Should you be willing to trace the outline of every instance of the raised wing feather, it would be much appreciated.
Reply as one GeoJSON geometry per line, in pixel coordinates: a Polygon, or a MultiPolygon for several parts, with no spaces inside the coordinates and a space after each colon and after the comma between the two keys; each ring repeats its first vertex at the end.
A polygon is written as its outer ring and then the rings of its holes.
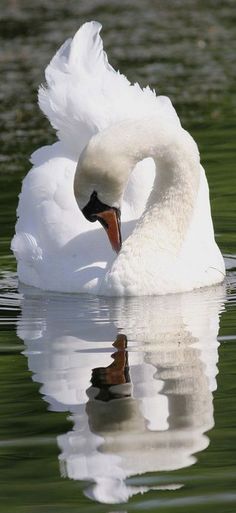
{"type": "Polygon", "coordinates": [[[73,159],[77,160],[82,150],[94,134],[114,123],[129,118],[145,117],[155,112],[159,115],[171,116],[174,123],[179,123],[176,113],[169,99],[165,97],[156,97],[155,93],[148,88],[142,90],[138,84],[131,85],[125,76],[116,71],[109,65],[106,54],[103,50],[103,44],[99,34],[102,26],[96,22],[90,22],[83,25],[72,39],[65,42],[53,58],[46,70],[46,87],[41,86],[39,90],[39,105],[57,131],[58,138],[63,142],[73,159]]]}

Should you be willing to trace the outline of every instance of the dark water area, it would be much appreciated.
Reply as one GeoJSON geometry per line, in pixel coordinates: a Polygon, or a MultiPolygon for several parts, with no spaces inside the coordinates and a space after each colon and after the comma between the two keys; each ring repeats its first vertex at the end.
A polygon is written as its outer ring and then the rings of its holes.
{"type": "Polygon", "coordinates": [[[40,513],[162,511],[234,513],[236,506],[236,410],[235,406],[236,374],[236,247],[235,100],[236,11],[235,1],[169,0],[115,1],[37,0],[0,0],[0,115],[1,137],[0,170],[0,473],[0,513],[40,513]],[[157,298],[107,299],[43,293],[32,289],[18,288],[15,261],[10,250],[16,216],[16,208],[22,179],[30,168],[29,157],[34,150],[55,140],[55,134],[37,107],[37,88],[44,80],[44,68],[65,39],[72,36],[82,23],[93,18],[103,24],[102,36],[110,62],[133,82],[147,85],[170,97],[185,127],[196,139],[210,186],[213,221],[217,240],[226,260],[227,278],[224,285],[177,296],[157,298]]]}

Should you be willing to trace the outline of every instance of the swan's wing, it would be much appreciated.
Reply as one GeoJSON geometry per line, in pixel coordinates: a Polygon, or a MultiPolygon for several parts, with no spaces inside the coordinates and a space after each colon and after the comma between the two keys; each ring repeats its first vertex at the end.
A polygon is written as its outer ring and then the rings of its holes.
{"type": "Polygon", "coordinates": [[[107,241],[106,233],[98,223],[89,223],[84,217],[78,207],[73,192],[73,181],[76,163],[68,157],[62,155],[61,143],[57,142],[49,148],[41,148],[34,156],[34,166],[24,179],[17,212],[18,220],[16,226],[16,233],[11,243],[11,247],[18,261],[18,274],[20,282],[47,290],[58,290],[66,292],[81,292],[88,291],[89,284],[95,287],[103,273],[109,258],[114,258],[113,253],[107,241]]]}
{"type": "Polygon", "coordinates": [[[46,77],[47,87],[41,86],[39,90],[39,105],[57,131],[58,137],[62,141],[73,158],[77,160],[81,151],[88,142],[92,135],[114,123],[127,118],[131,119],[156,114],[160,116],[171,117],[173,123],[180,123],[177,115],[169,99],[165,97],[156,97],[155,93],[148,87],[142,90],[138,84],[131,85],[125,76],[116,71],[109,65],[106,54],[103,50],[103,44],[99,34],[102,26],[96,22],[90,22],[83,25],[78,31],[73,38],[66,41],[53,58],[46,70],[46,77]]]}

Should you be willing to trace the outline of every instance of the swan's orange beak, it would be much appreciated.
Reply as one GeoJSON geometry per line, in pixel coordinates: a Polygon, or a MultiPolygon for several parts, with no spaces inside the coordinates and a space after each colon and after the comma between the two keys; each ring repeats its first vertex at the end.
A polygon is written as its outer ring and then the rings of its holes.
{"type": "Polygon", "coordinates": [[[108,209],[110,210],[105,210],[96,214],[96,217],[105,229],[112,247],[114,251],[119,252],[121,248],[122,244],[120,225],[120,216],[118,210],[113,208],[108,209]]]}

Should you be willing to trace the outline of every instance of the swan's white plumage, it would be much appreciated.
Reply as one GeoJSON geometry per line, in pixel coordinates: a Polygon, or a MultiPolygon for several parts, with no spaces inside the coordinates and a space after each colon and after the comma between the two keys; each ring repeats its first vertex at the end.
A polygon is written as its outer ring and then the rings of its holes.
{"type": "MultiPolygon", "coordinates": [[[[33,167],[24,180],[18,208],[18,220],[12,247],[18,261],[18,278],[26,284],[49,290],[57,290],[67,292],[87,292],[109,294],[155,294],[185,290],[222,281],[224,267],[220,253],[214,241],[206,180],[203,169],[198,197],[204,197],[203,202],[196,208],[186,242],[188,258],[184,255],[178,266],[178,281],[174,278],[175,270],[172,264],[171,273],[176,285],[163,285],[154,274],[151,280],[152,286],[148,287],[144,273],[142,286],[142,266],[139,270],[139,285],[134,284],[134,269],[127,275],[124,257],[126,249],[116,258],[109,246],[106,235],[97,223],[92,224],[85,220],[76,203],[73,192],[73,181],[77,162],[82,151],[95,134],[125,120],[141,120],[150,117],[166,122],[173,129],[181,127],[178,117],[169,99],[155,94],[150,88],[141,89],[138,84],[131,85],[127,79],[109,65],[99,34],[101,27],[97,22],[84,24],[72,40],[68,40],[58,51],[46,70],[47,86],[39,89],[39,105],[57,131],[59,142],[36,151],[31,158],[33,167]],[[189,271],[181,283],[181,269],[183,276],[191,255],[196,262],[203,260],[198,279],[193,280],[189,271]],[[189,256],[189,244],[193,242],[195,232],[202,246],[206,242],[207,257],[205,262],[203,246],[198,259],[196,242],[189,256]],[[116,261],[121,262],[123,257],[122,267],[116,271],[116,261]],[[125,282],[116,274],[120,271],[125,277],[125,282]],[[217,269],[209,273],[209,265],[217,269]],[[204,227],[200,222],[205,215],[204,227]],[[204,233],[199,235],[202,227],[204,233]],[[207,272],[208,279],[203,278],[207,272]]],[[[154,161],[147,158],[137,164],[129,179],[122,203],[123,240],[131,234],[137,220],[142,214],[154,180],[154,161]]],[[[191,270],[194,276],[194,263],[191,270]]]]}
{"type": "Polygon", "coordinates": [[[148,87],[142,90],[138,84],[131,85],[125,76],[116,71],[109,65],[106,54],[103,50],[103,45],[99,34],[101,27],[100,23],[92,22],[84,24],[73,38],[64,43],[50,63],[46,70],[47,88],[41,87],[39,91],[39,106],[49,119],[53,127],[57,129],[58,138],[63,141],[70,150],[76,160],[78,160],[79,154],[94,134],[111,125],[125,119],[132,119],[141,118],[155,112],[159,115],[163,111],[174,123],[180,123],[168,97],[156,97],[155,93],[148,87]]]}

